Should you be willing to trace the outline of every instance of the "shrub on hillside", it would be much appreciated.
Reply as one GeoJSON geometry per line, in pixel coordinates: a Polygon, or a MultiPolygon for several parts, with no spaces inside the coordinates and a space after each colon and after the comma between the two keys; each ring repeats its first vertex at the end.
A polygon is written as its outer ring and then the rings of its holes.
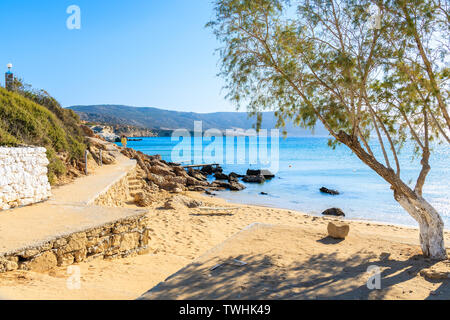
{"type": "Polygon", "coordinates": [[[86,147],[84,143],[84,137],[79,126],[80,122],[78,116],[70,110],[66,110],[61,107],[58,102],[44,91],[35,91],[21,87],[17,87],[16,92],[10,92],[0,87],[0,145],[6,146],[31,145],[42,146],[47,148],[47,155],[50,161],[49,168],[49,178],[51,182],[55,182],[55,177],[62,176],[65,172],[65,164],[57,157],[58,153],[67,153],[69,156],[68,161],[81,160],[86,147]]]}

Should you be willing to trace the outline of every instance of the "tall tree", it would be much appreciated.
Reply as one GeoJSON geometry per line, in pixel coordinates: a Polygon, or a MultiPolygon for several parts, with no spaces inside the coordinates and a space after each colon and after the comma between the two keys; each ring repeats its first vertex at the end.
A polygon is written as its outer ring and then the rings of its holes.
{"type": "Polygon", "coordinates": [[[419,224],[421,245],[424,255],[437,259],[445,259],[447,255],[444,244],[442,219],[433,206],[424,199],[422,192],[430,167],[429,161],[432,151],[431,142],[449,143],[450,124],[447,107],[449,96],[449,70],[448,66],[449,12],[448,3],[442,3],[438,0],[389,0],[385,1],[355,0],[215,0],[215,19],[207,24],[224,45],[220,50],[222,67],[221,73],[227,81],[228,97],[239,106],[245,104],[252,115],[267,109],[275,110],[280,127],[289,119],[304,127],[314,127],[318,121],[322,122],[332,136],[330,146],[342,143],[349,148],[368,166],[390,184],[395,199],[419,224]],[[411,187],[402,180],[398,152],[407,141],[413,144],[415,153],[422,158],[415,187],[411,187]],[[372,135],[382,150],[380,157],[375,154],[372,135]]]}

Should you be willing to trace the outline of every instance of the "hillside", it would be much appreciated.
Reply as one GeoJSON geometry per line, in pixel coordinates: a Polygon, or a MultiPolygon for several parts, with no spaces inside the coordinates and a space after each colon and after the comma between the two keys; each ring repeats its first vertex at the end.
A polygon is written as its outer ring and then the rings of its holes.
{"type": "MultiPolygon", "coordinates": [[[[73,106],[69,108],[73,110],[79,115],[82,120],[111,124],[130,125],[152,129],[156,131],[184,128],[192,131],[194,121],[203,121],[203,130],[214,128],[221,130],[237,128],[248,129],[254,127],[256,122],[256,118],[249,119],[247,113],[239,112],[233,112],[201,113],[170,111],[156,108],[144,107],[134,107],[119,105],[94,105],[90,106],[73,106]]],[[[261,129],[273,129],[276,125],[276,119],[273,112],[264,112],[261,129]]],[[[312,135],[311,131],[300,128],[287,123],[286,130],[289,136],[308,136],[312,135]]],[[[328,136],[327,131],[321,126],[317,126],[314,135],[321,136],[328,136]]]]}
{"type": "Polygon", "coordinates": [[[19,93],[10,92],[0,87],[0,146],[12,146],[25,145],[42,146],[47,149],[47,156],[50,162],[48,175],[51,183],[55,183],[58,178],[66,174],[67,168],[67,164],[72,164],[82,159],[85,148],[84,137],[79,126],[80,121],[79,118],[73,111],[61,108],[55,100],[43,91],[18,91],[19,93]]]}

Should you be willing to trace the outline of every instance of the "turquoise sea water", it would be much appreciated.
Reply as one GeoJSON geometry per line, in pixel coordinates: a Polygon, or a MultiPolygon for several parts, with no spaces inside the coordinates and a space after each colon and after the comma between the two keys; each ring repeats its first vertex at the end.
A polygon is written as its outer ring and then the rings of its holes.
{"type": "MultiPolygon", "coordinates": [[[[336,207],[343,209],[348,218],[379,221],[407,225],[416,225],[415,221],[397,204],[387,183],[364,164],[344,146],[339,146],[334,150],[327,146],[327,138],[306,137],[308,138],[280,138],[278,144],[279,153],[278,170],[275,178],[261,185],[245,184],[248,189],[238,192],[225,191],[217,192],[219,196],[234,202],[292,209],[317,215],[327,208],[336,207]],[[335,196],[321,194],[318,189],[323,186],[341,191],[341,195],[335,196]],[[259,195],[263,191],[270,195],[259,195]]],[[[431,160],[431,170],[424,189],[424,196],[438,211],[442,215],[447,229],[450,229],[450,148],[444,145],[436,147],[431,160]]],[[[178,162],[173,151],[179,142],[166,138],[145,138],[141,141],[129,141],[128,146],[150,155],[160,154],[165,161],[178,162]]],[[[224,164],[227,154],[221,162],[225,174],[233,171],[244,175],[248,168],[256,169],[262,166],[258,164],[249,165],[249,151],[245,156],[246,160],[239,158],[237,149],[248,150],[259,145],[256,140],[248,139],[235,139],[235,158],[240,159],[239,164],[224,164]]],[[[412,160],[410,150],[407,146],[400,155],[402,170],[401,175],[404,181],[414,184],[419,170],[418,159],[412,160]]],[[[204,142],[201,146],[199,139],[196,144],[192,140],[191,155],[201,155],[200,149],[209,150],[206,155],[215,156],[208,148],[209,142],[204,142]]],[[[197,157],[193,163],[206,162],[211,159],[197,157]]],[[[375,149],[375,153],[379,154],[380,150],[375,149]]],[[[268,150],[269,155],[271,151],[270,144],[268,150]]],[[[220,154],[220,148],[215,151],[220,154]]]]}

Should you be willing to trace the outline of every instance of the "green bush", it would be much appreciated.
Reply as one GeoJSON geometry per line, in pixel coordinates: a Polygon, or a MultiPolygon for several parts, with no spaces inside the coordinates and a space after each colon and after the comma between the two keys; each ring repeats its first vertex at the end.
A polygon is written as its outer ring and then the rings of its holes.
{"type": "Polygon", "coordinates": [[[56,177],[63,175],[66,171],[64,163],[57,157],[57,153],[64,152],[68,152],[70,161],[81,159],[86,148],[83,134],[79,127],[80,121],[77,115],[71,110],[63,109],[56,100],[43,91],[18,90],[17,92],[10,92],[0,87],[0,146],[32,145],[45,147],[50,162],[48,175],[51,182],[54,182],[56,177]]]}

